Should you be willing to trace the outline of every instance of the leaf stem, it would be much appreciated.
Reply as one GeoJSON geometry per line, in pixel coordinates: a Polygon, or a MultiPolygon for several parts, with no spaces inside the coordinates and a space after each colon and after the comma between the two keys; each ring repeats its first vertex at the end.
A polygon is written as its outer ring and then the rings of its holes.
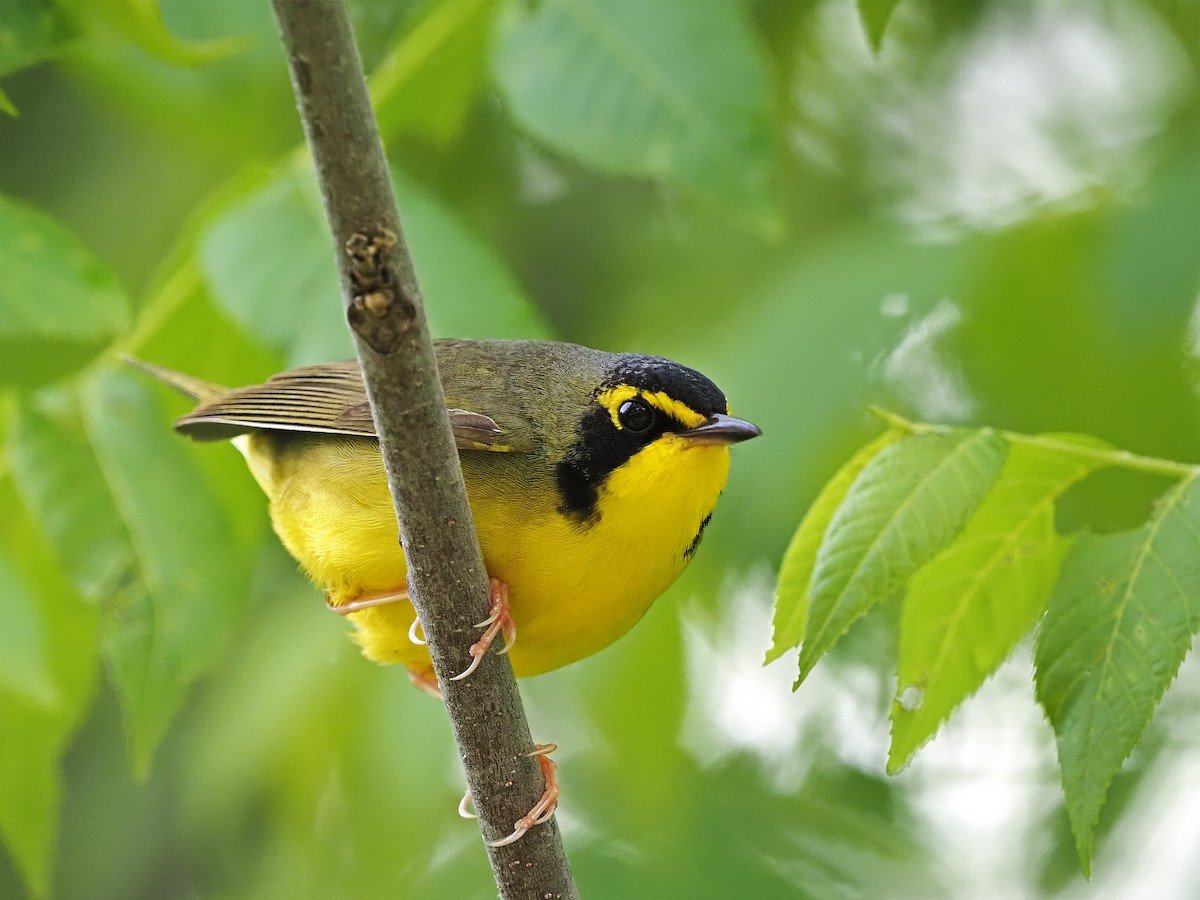
{"type": "MultiPolygon", "coordinates": [[[[1077,443],[1061,439],[1055,435],[1032,435],[998,429],[998,434],[1009,443],[1037,447],[1124,468],[1172,478],[1195,476],[1200,470],[1200,465],[1141,455],[1096,444],[1077,443]]],[[[889,410],[871,404],[867,410],[893,429],[911,434],[943,433],[951,430],[954,426],[914,422],[889,410]]]]}

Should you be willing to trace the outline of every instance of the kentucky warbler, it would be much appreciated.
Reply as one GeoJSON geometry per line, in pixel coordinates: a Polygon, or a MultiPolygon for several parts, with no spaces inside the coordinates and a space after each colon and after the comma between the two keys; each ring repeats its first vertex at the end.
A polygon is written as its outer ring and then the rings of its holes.
{"type": "MultiPolygon", "coordinates": [[[[477,659],[501,624],[520,626],[510,657],[517,676],[539,674],[595,653],[625,633],[681,572],[695,552],[728,476],[729,445],[761,434],[753,424],[730,416],[725,396],[706,376],[676,363],[655,357],[606,353],[558,342],[445,340],[436,343],[436,352],[476,529],[497,603],[506,592],[511,619],[500,615],[485,641],[471,649],[477,659]]],[[[348,613],[367,658],[406,665],[418,685],[435,686],[429,655],[416,637],[413,609],[405,596],[406,566],[364,388],[355,360],[299,368],[274,376],[263,384],[228,390],[185,375],[139,363],[146,370],[201,402],[174,426],[196,440],[233,439],[269,500],[271,518],[279,537],[336,610],[348,613]]]]}

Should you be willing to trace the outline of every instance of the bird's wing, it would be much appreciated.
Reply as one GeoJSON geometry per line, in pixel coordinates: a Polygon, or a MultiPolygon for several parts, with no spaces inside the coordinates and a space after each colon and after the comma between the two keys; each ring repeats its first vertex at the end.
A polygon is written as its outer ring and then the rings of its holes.
{"type": "MultiPolygon", "coordinates": [[[[176,420],[175,429],[200,441],[228,439],[254,430],[311,432],[376,437],[375,429],[357,361],[350,360],[297,368],[273,376],[265,383],[215,392],[211,390],[199,397],[202,401],[194,410],[176,420]]],[[[448,413],[457,445],[461,449],[504,451],[512,448],[512,442],[504,430],[489,416],[462,409],[449,409],[448,413]]],[[[164,369],[142,366],[151,374],[186,391],[195,381],[164,369]]]]}

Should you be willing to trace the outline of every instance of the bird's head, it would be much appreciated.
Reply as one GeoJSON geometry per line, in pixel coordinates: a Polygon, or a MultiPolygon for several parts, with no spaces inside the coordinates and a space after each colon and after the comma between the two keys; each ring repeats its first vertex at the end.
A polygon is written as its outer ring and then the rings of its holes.
{"type": "Polygon", "coordinates": [[[562,512],[583,523],[593,522],[600,513],[600,498],[604,490],[614,486],[613,474],[619,472],[622,490],[642,494],[649,503],[662,479],[695,479],[698,489],[713,492],[714,474],[720,474],[712,502],[725,483],[729,445],[760,435],[760,430],[749,422],[731,416],[725,394],[703,374],[666,359],[630,354],[611,355],[611,362],[584,409],[572,443],[555,471],[562,512]]]}

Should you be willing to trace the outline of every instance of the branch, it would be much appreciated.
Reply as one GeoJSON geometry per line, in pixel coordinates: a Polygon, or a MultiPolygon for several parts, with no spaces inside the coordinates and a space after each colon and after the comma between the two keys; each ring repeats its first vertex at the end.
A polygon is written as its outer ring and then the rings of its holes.
{"type": "MultiPolygon", "coordinates": [[[[349,22],[341,0],[272,0],[307,140],[312,151],[334,243],[347,319],[351,326],[380,443],[408,567],[408,592],[422,624],[485,837],[502,838],[539,799],[543,786],[526,718],[507,657],[489,652],[470,679],[451,681],[469,661],[465,649],[479,637],[475,624],[488,615],[487,576],[472,522],[417,280],[401,231],[388,171],[349,22]]],[[[534,828],[512,845],[488,850],[502,898],[572,898],[577,896],[555,821],[534,828]]]]}

